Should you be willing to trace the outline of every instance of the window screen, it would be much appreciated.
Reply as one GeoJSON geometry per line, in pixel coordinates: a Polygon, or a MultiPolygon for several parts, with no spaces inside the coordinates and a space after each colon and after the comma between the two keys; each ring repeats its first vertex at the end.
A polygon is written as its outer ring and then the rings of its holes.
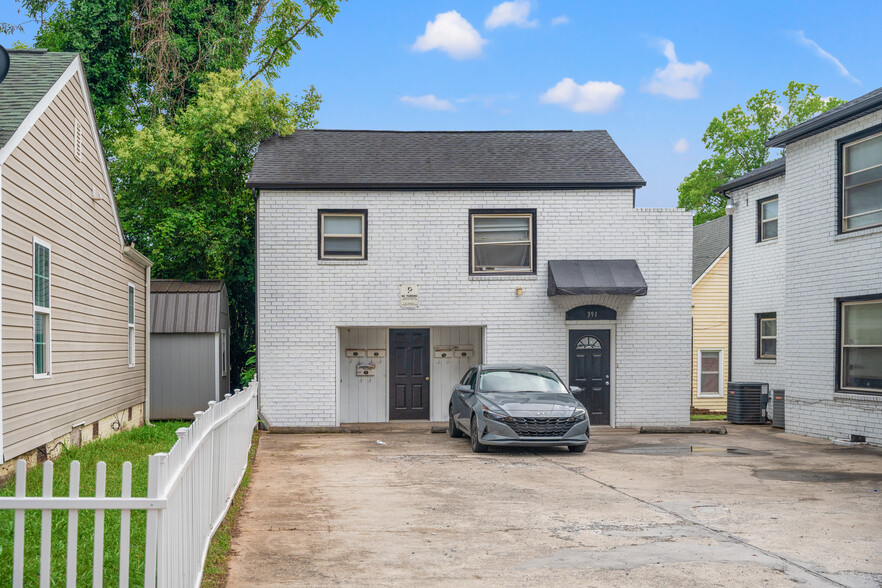
{"type": "Polygon", "coordinates": [[[321,233],[320,238],[320,259],[366,259],[366,212],[320,212],[321,233]]]}
{"type": "Polygon", "coordinates": [[[882,133],[843,146],[842,160],[842,230],[846,231],[878,225],[882,225],[882,133]]]}
{"type": "Polygon", "coordinates": [[[472,243],[472,273],[532,273],[534,269],[534,254],[533,213],[510,214],[500,213],[489,214],[473,213],[471,217],[472,243]]]}
{"type": "Polygon", "coordinates": [[[842,369],[841,380],[841,388],[882,392],[882,299],[858,302],[846,302],[842,304],[841,365],[842,369]]]}

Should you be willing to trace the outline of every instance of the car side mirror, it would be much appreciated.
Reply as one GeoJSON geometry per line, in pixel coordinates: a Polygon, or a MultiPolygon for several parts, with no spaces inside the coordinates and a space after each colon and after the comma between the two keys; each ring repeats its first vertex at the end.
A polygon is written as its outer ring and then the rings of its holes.
{"type": "Polygon", "coordinates": [[[455,391],[459,392],[463,394],[469,394],[473,393],[473,392],[472,388],[466,385],[458,384],[460,385],[455,386],[455,391]]]}
{"type": "Polygon", "coordinates": [[[583,392],[583,388],[576,386],[570,386],[570,392],[573,394],[577,394],[583,392]]]}

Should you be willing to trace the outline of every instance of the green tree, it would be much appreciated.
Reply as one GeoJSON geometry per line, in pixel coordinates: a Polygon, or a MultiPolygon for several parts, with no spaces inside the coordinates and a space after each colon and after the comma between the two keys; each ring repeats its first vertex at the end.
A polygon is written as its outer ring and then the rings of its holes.
{"type": "Polygon", "coordinates": [[[315,116],[322,98],[310,87],[298,103],[256,80],[242,80],[240,72],[224,71],[207,74],[194,99],[171,120],[160,117],[150,124],[117,139],[111,167],[124,231],[136,248],[154,261],[154,274],[157,278],[198,279],[223,279],[227,283],[231,307],[231,362],[235,379],[254,343],[254,204],[252,195],[245,184],[259,142],[275,133],[290,134],[296,128],[311,128],[317,123],[315,116]]]}
{"type": "Polygon", "coordinates": [[[723,215],[726,199],[713,191],[716,187],[770,162],[770,150],[764,144],[771,136],[801,123],[818,113],[824,112],[845,102],[837,98],[822,98],[817,92],[818,85],[798,83],[792,80],[780,96],[776,91],[762,90],[748,100],[743,107],[738,105],[711,120],[702,138],[704,145],[712,153],[710,157],[700,162],[697,168],[686,177],[678,188],[678,206],[695,212],[694,223],[699,224],[723,215]]]}
{"type": "Polygon", "coordinates": [[[35,45],[55,51],[75,51],[82,54],[98,122],[107,145],[112,146],[116,136],[126,134],[160,116],[173,118],[196,94],[207,73],[228,69],[247,71],[250,79],[274,80],[300,48],[299,38],[321,36],[320,21],[331,22],[339,11],[339,0],[21,0],[28,15],[40,23],[35,45]]]}

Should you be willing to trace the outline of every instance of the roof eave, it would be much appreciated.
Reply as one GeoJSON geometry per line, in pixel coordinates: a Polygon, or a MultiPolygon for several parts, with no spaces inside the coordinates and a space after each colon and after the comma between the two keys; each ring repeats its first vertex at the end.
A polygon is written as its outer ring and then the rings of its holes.
{"type": "Polygon", "coordinates": [[[793,142],[819,133],[834,127],[840,124],[882,108],[882,94],[854,106],[843,105],[842,110],[832,116],[819,119],[811,119],[797,126],[782,132],[768,139],[765,143],[765,147],[784,147],[793,142]]]}
{"type": "Polygon", "coordinates": [[[738,179],[714,188],[714,192],[718,193],[729,199],[728,192],[735,190],[744,188],[777,177],[785,175],[786,171],[786,167],[782,167],[770,172],[755,176],[741,183],[738,179]]]}
{"type": "Polygon", "coordinates": [[[312,183],[247,181],[246,188],[263,190],[318,191],[441,191],[460,190],[471,191],[494,190],[567,190],[590,189],[637,189],[645,186],[646,182],[642,180],[625,182],[567,182],[509,183],[487,182],[455,183],[312,183]]]}

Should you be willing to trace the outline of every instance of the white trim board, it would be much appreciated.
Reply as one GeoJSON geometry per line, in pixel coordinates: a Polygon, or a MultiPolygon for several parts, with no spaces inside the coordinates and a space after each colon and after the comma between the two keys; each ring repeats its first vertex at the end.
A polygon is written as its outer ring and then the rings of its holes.
{"type": "Polygon", "coordinates": [[[720,261],[728,252],[729,248],[727,247],[720,255],[699,277],[692,285],[693,289],[720,261]]]}

